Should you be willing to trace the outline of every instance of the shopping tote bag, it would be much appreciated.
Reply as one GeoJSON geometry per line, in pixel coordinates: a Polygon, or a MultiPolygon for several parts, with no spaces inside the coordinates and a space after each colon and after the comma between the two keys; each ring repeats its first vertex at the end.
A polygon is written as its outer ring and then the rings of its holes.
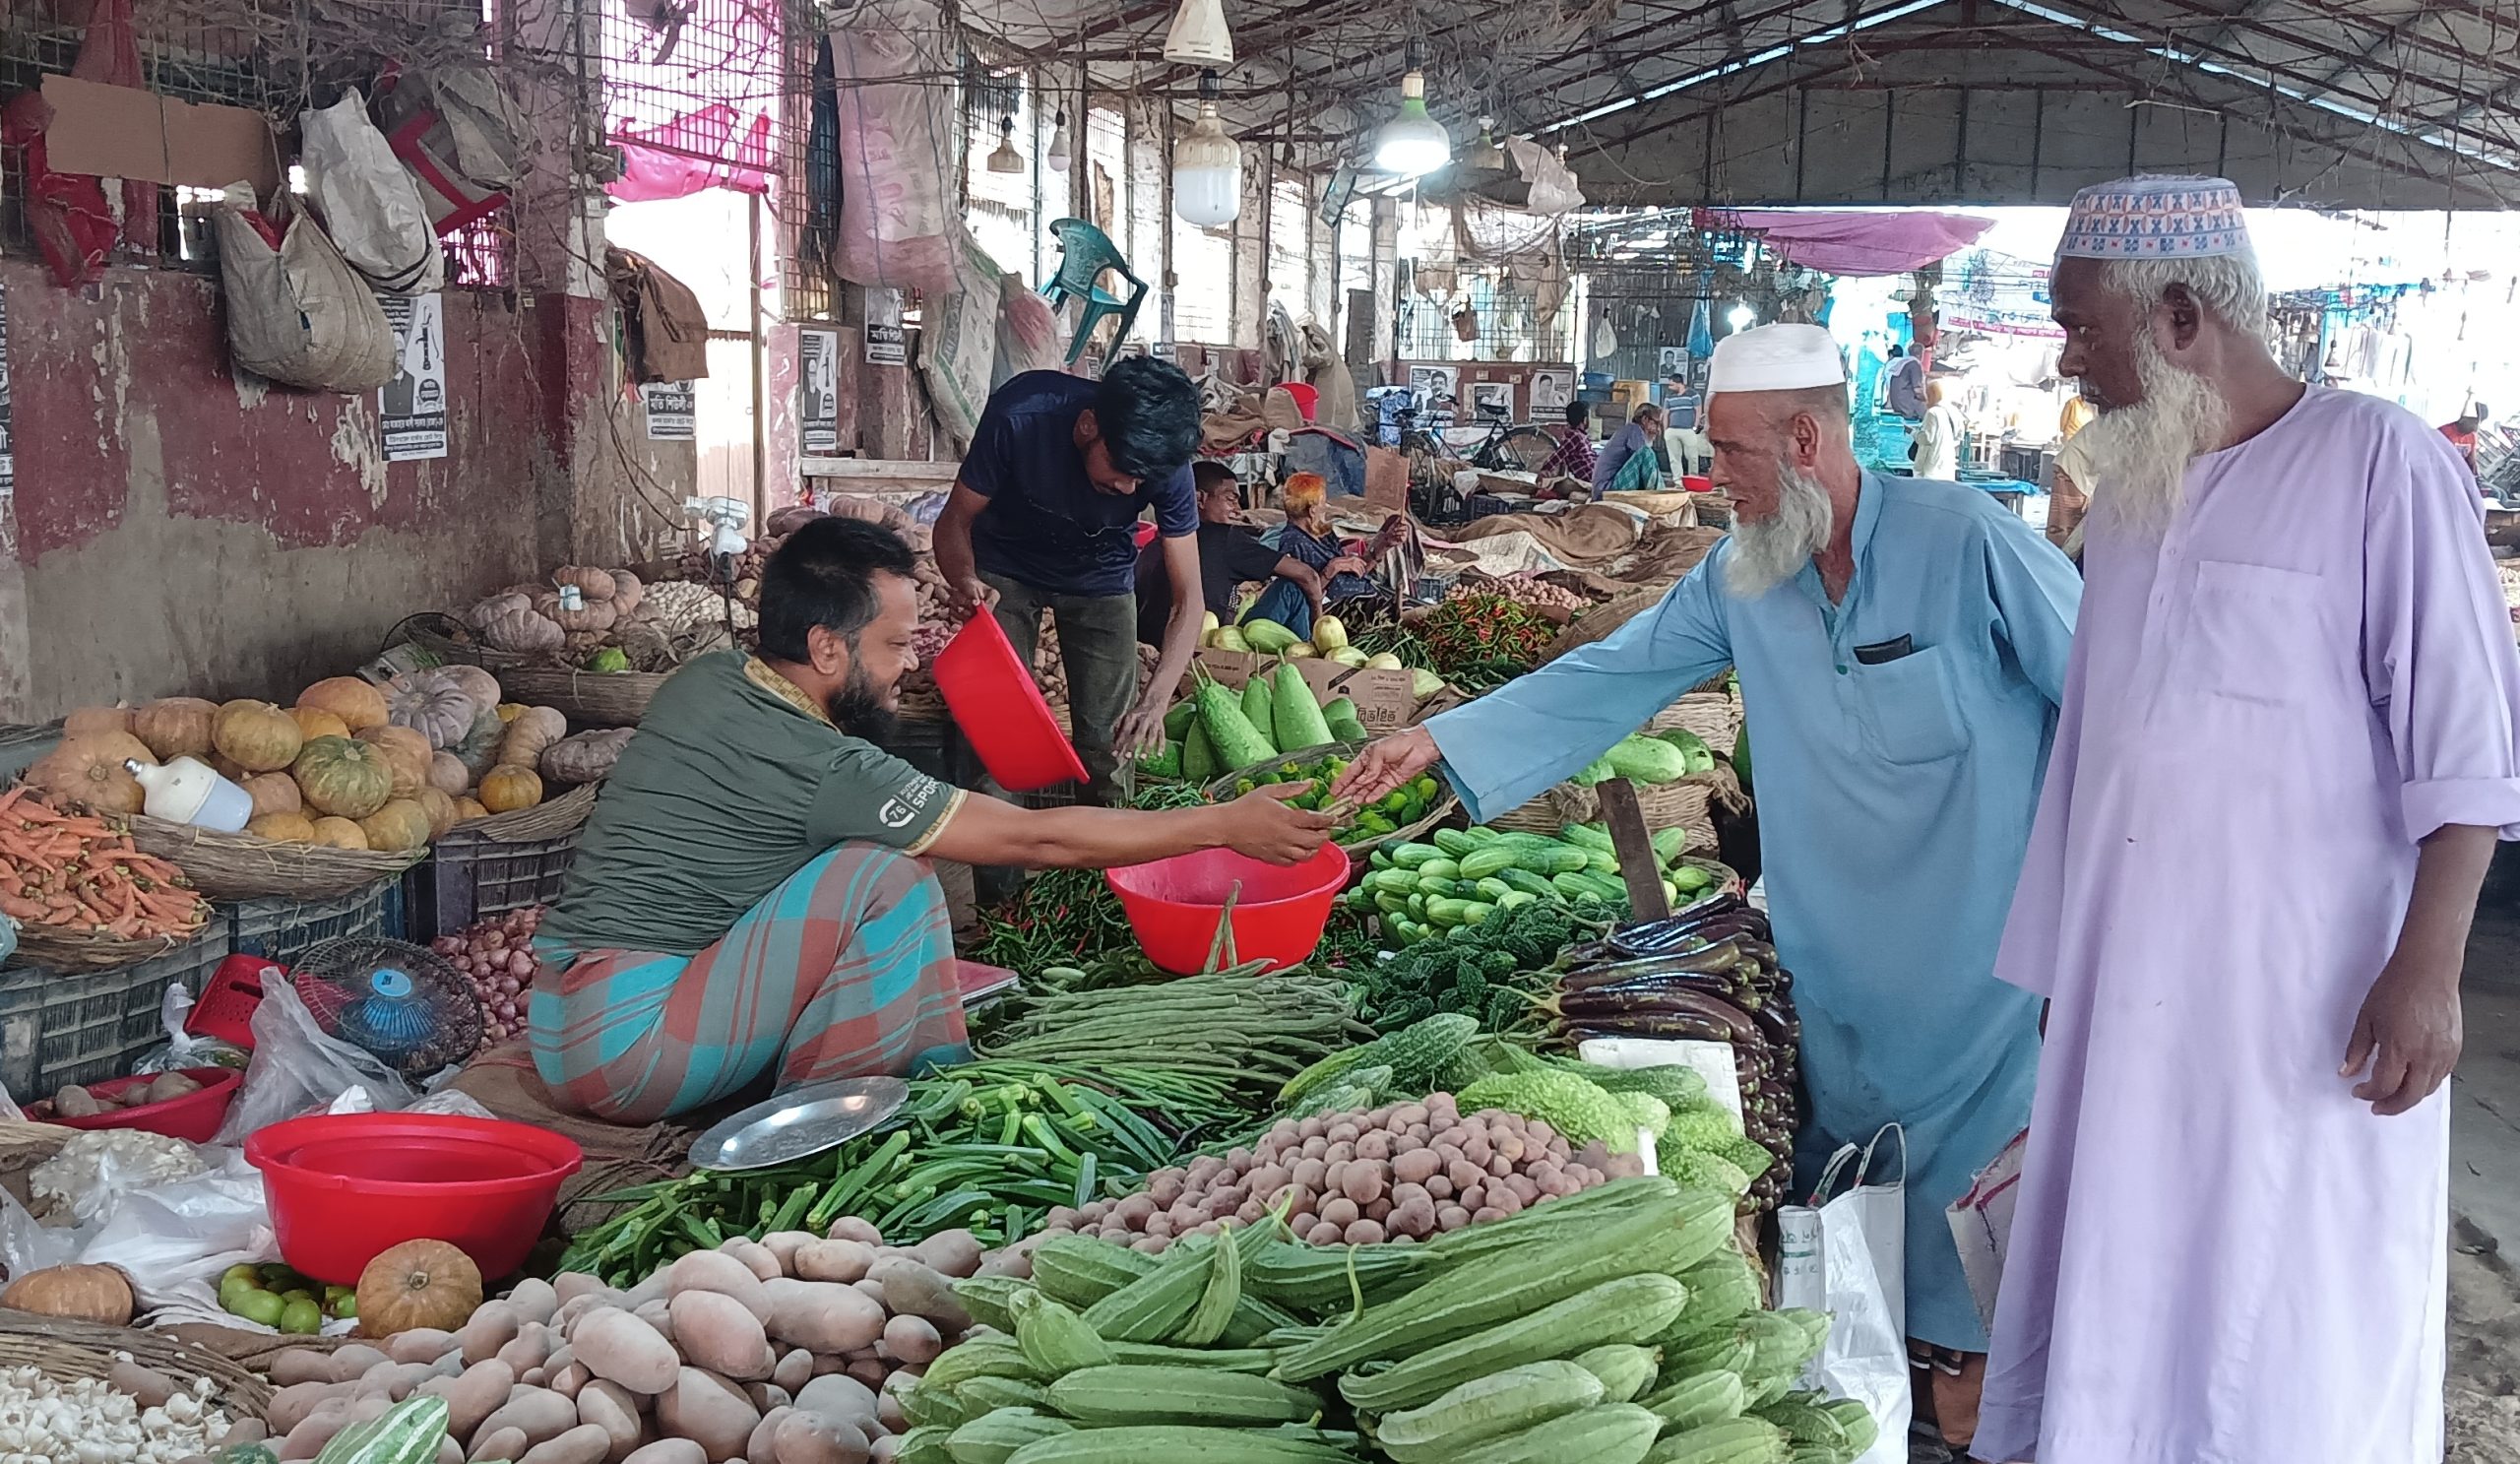
{"type": "Polygon", "coordinates": [[[1904,1132],[1896,1124],[1885,1126],[1860,1150],[1849,1143],[1833,1156],[1807,1205],[1780,1207],[1780,1258],[1777,1274],[1778,1305],[1826,1311],[1832,1319],[1827,1340],[1808,1368],[1801,1385],[1864,1404],[1880,1427],[1877,1441],[1855,1464],[1906,1464],[1912,1407],[1904,1319],[1904,1132]],[[1875,1181],[1877,1157],[1889,1175],[1875,1181]]]}

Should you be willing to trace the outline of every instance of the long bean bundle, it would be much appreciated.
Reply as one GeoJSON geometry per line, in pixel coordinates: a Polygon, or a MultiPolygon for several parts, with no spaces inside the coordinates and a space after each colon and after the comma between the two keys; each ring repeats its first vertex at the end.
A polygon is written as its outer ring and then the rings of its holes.
{"type": "Polygon", "coordinates": [[[1254,962],[1215,973],[1101,989],[1045,992],[1014,998],[1006,1015],[977,1045],[989,1056],[1050,1060],[1098,1069],[1104,1063],[1121,1063],[1189,1076],[1223,1079],[1263,1105],[1276,1085],[1337,1049],[1370,1037],[1370,1032],[1354,1021],[1352,988],[1343,979],[1314,975],[1300,968],[1265,975],[1265,962],[1254,962]]]}
{"type": "Polygon", "coordinates": [[[939,1231],[967,1227],[983,1245],[1002,1244],[1037,1230],[1050,1208],[1081,1206],[1114,1180],[1126,1190],[1195,1146],[1190,1131],[1242,1118],[1227,1076],[1141,1068],[1121,1061],[1094,1068],[1017,1060],[980,1060],[911,1079],[911,1101],[887,1127],[794,1164],[737,1173],[704,1172],[592,1197],[587,1203],[629,1206],[575,1238],[561,1268],[596,1272],[612,1284],[628,1284],[685,1250],[716,1247],[730,1238],[802,1228],[820,1234],[841,1215],[863,1216],[898,1244],[914,1242],[939,1231]]]}

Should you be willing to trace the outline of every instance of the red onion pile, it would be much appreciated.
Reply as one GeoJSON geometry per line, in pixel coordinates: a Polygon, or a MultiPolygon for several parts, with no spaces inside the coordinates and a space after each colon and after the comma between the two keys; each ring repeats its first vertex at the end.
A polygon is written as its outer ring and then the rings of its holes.
{"type": "Polygon", "coordinates": [[[525,1030],[527,1004],[538,965],[532,951],[532,940],[544,912],[540,907],[530,907],[480,922],[455,934],[438,936],[430,946],[470,979],[484,1015],[484,1043],[502,1041],[525,1030]]]}

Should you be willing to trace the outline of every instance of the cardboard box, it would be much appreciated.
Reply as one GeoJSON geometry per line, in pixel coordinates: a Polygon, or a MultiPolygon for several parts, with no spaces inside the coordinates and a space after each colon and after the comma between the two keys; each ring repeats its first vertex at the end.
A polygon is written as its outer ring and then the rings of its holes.
{"type": "MultiPolygon", "coordinates": [[[[1345,695],[1354,702],[1359,723],[1374,735],[1400,731],[1414,723],[1418,702],[1410,670],[1353,668],[1322,658],[1297,658],[1293,663],[1321,704],[1345,695]]],[[[1202,668],[1217,682],[1238,692],[1257,670],[1274,671],[1280,657],[1203,647],[1195,656],[1192,667],[1186,670],[1179,695],[1190,695],[1202,668]]]]}
{"type": "Polygon", "coordinates": [[[52,110],[45,134],[48,165],[62,172],[217,189],[239,180],[250,182],[259,197],[269,197],[280,185],[280,153],[266,117],[254,109],[162,97],[143,89],[117,87],[63,75],[47,75],[41,85],[42,101],[52,110]]]}

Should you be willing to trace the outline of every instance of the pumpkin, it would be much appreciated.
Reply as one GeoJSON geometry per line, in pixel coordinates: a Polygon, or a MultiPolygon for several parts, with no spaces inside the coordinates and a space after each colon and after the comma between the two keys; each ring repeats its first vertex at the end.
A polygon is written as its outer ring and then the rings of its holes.
{"type": "Polygon", "coordinates": [[[75,804],[101,813],[131,814],[141,811],[146,794],[125,765],[126,761],[156,762],[146,745],[128,732],[110,732],[64,738],[52,751],[27,769],[23,779],[57,804],[75,804]]]}
{"type": "Polygon", "coordinates": [[[359,824],[348,819],[337,816],[328,816],[312,821],[313,843],[337,849],[365,852],[368,848],[366,837],[359,824]]]}
{"type": "Polygon", "coordinates": [[[390,800],[372,814],[357,821],[370,849],[385,852],[403,852],[423,847],[431,836],[429,818],[423,807],[412,798],[398,797],[390,800]]]}
{"type": "Polygon", "coordinates": [[[395,726],[384,726],[366,730],[356,734],[356,739],[378,747],[385,757],[393,776],[392,797],[410,797],[426,784],[432,750],[423,734],[413,730],[395,726]]]}
{"type": "Polygon", "coordinates": [[[553,574],[553,583],[558,586],[576,586],[580,591],[588,603],[611,601],[616,591],[616,583],[610,570],[593,567],[571,565],[562,567],[553,574]]]}
{"type": "Polygon", "coordinates": [[[327,735],[346,737],[352,735],[352,730],[340,716],[328,710],[300,705],[289,709],[289,714],[298,724],[303,737],[308,740],[327,735]]]}
{"type": "Polygon", "coordinates": [[[440,680],[453,684],[464,690],[481,707],[494,707],[501,700],[503,693],[495,677],[488,671],[479,667],[462,664],[451,664],[437,668],[434,673],[440,680]]]}
{"type": "Polygon", "coordinates": [[[288,768],[302,748],[303,735],[295,720],[274,704],[247,699],[228,702],[220,707],[213,723],[213,747],[251,773],[288,768]]]}
{"type": "Polygon", "coordinates": [[[472,695],[438,671],[424,671],[397,681],[389,698],[389,717],[394,726],[408,728],[422,733],[431,749],[442,749],[461,739],[472,726],[478,709],[472,695]]]}
{"type": "Polygon", "coordinates": [[[502,813],[536,805],[542,800],[543,791],[539,775],[528,767],[502,764],[482,779],[478,794],[480,803],[493,813],[502,813]]]}
{"type": "Polygon", "coordinates": [[[490,816],[488,809],[475,798],[469,796],[455,798],[458,825],[490,816]]]}
{"type": "Polygon", "coordinates": [[[212,770],[227,781],[242,786],[258,774],[253,770],[247,769],[230,758],[214,750],[205,759],[212,770]]]}
{"type": "Polygon", "coordinates": [[[252,814],[257,817],[272,814],[299,814],[302,810],[302,794],[292,776],[285,772],[266,772],[252,775],[241,782],[241,786],[252,799],[252,814]]]}
{"type": "Polygon", "coordinates": [[[627,570],[609,571],[615,586],[611,601],[617,617],[627,617],[634,611],[644,598],[644,586],[635,574],[627,570]]]}
{"type": "Polygon", "coordinates": [[[0,1305],[56,1317],[77,1319],[117,1327],[130,1323],[137,1302],[129,1278],[117,1267],[100,1264],[64,1264],[28,1272],[0,1291],[0,1305]]]}
{"type": "Polygon", "coordinates": [[[512,723],[528,709],[524,703],[502,702],[496,706],[496,715],[503,724],[512,723]]]}
{"type": "Polygon", "coordinates": [[[540,773],[554,782],[577,785],[598,782],[608,777],[637,729],[606,729],[580,733],[561,740],[543,753],[538,765],[540,773]]]}
{"type": "Polygon", "coordinates": [[[117,705],[112,707],[93,707],[74,710],[64,719],[63,736],[93,735],[109,732],[133,732],[135,712],[126,706],[117,705]]]}
{"type": "Polygon", "coordinates": [[[531,610],[532,592],[512,588],[489,596],[474,604],[463,616],[464,621],[476,629],[486,629],[488,622],[497,615],[514,610],[531,610]]]}
{"type": "Polygon", "coordinates": [[[472,784],[472,775],[460,758],[451,752],[440,751],[432,754],[425,786],[451,797],[463,794],[472,784]]]}
{"type": "Polygon", "coordinates": [[[434,787],[422,789],[414,799],[425,815],[430,839],[434,840],[452,828],[457,820],[458,812],[452,796],[434,787]]]}
{"type": "Polygon", "coordinates": [[[278,842],[314,843],[318,835],[315,823],[299,811],[280,811],[260,814],[248,821],[245,832],[258,837],[278,842]]]}
{"type": "Polygon", "coordinates": [[[371,815],[391,797],[395,774],[384,751],[371,743],[353,738],[325,736],[308,741],[291,770],[307,806],[321,814],[346,819],[371,815]]]}
{"type": "Polygon", "coordinates": [[[523,654],[558,650],[563,643],[564,633],[557,622],[535,610],[530,604],[522,604],[492,613],[479,628],[484,639],[493,648],[510,653],[523,654]]]}
{"type": "Polygon", "coordinates": [[[558,592],[546,591],[535,597],[534,613],[557,625],[562,631],[594,635],[609,630],[615,622],[616,614],[608,601],[586,599],[580,609],[565,609],[558,592]]]}
{"type": "Polygon", "coordinates": [[[133,714],[131,731],[162,763],[178,756],[205,757],[213,749],[212,727],[219,705],[197,697],[169,697],[147,703],[133,714]]]}
{"type": "Polygon", "coordinates": [[[526,710],[507,727],[497,751],[496,763],[530,768],[536,767],[543,752],[566,735],[566,719],[556,708],[534,707],[526,710]]]}
{"type": "Polygon", "coordinates": [[[354,676],[336,676],[317,681],[297,697],[297,705],[330,712],[339,717],[352,733],[389,722],[389,708],[384,693],[373,684],[354,676]]]}
{"type": "Polygon", "coordinates": [[[463,739],[448,750],[457,758],[467,772],[467,787],[500,761],[497,752],[507,729],[493,710],[486,709],[477,715],[472,727],[463,739]]]}
{"type": "Polygon", "coordinates": [[[460,1330],[482,1303],[483,1291],[479,1269],[464,1251],[442,1241],[424,1239],[403,1241],[377,1254],[363,1269],[356,1284],[357,1330],[364,1336],[383,1337],[413,1329],[460,1330]]]}

